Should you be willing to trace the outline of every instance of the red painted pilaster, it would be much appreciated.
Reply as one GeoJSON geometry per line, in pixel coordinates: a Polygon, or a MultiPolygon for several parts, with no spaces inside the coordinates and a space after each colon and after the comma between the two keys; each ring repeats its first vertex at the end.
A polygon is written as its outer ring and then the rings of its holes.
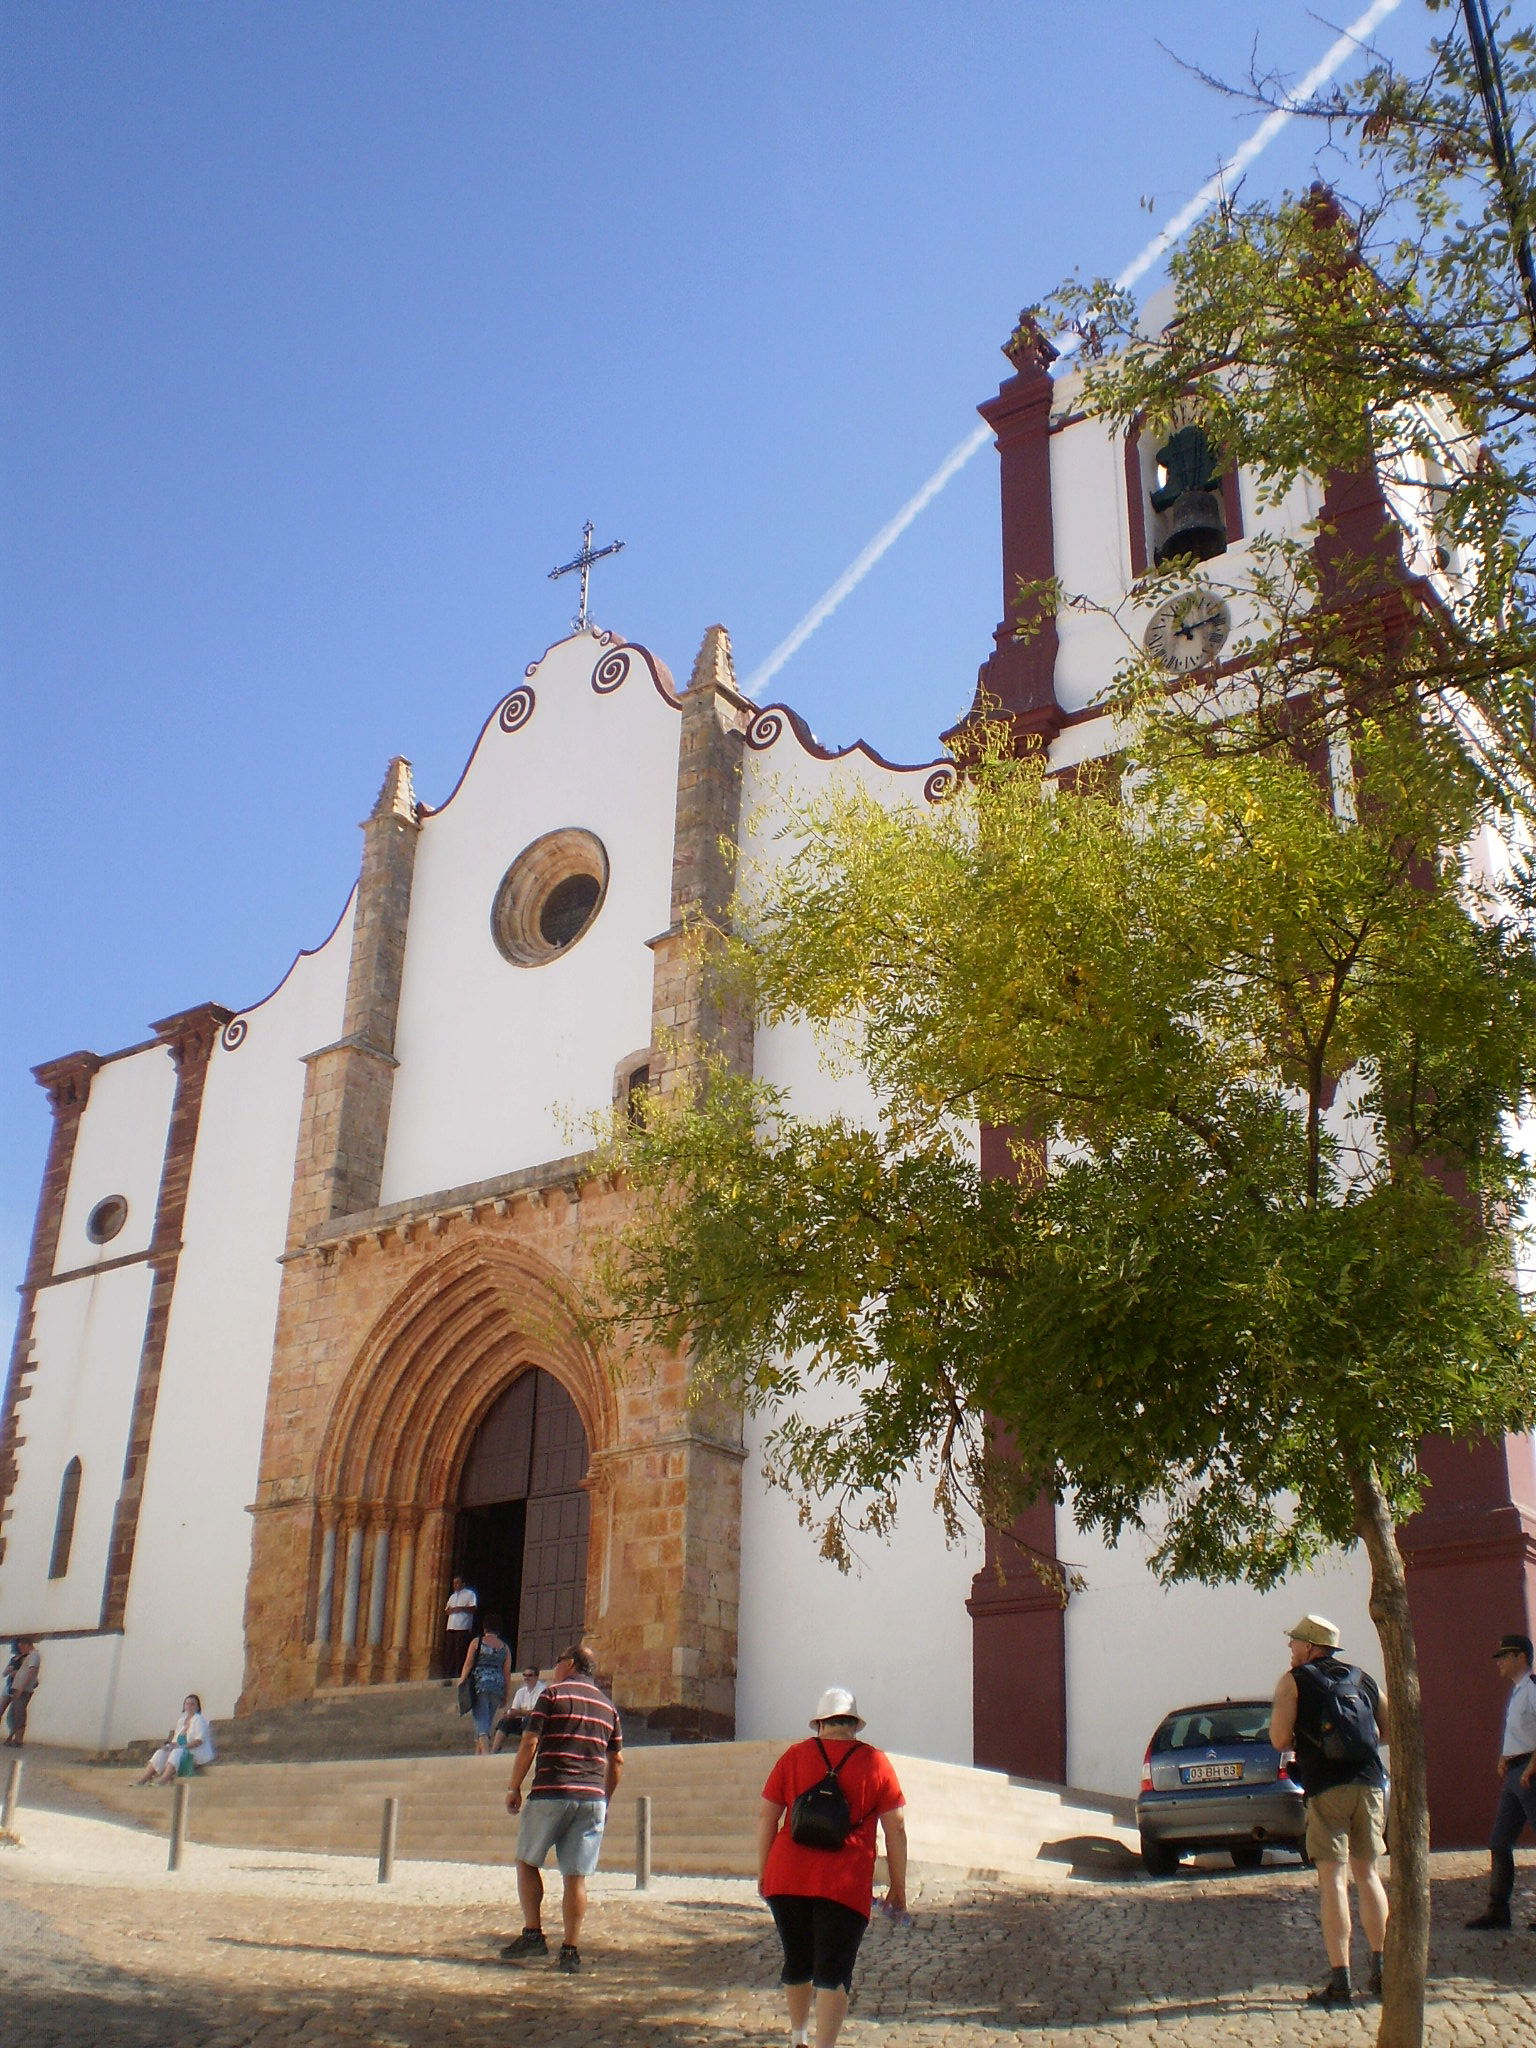
{"type": "Polygon", "coordinates": [[[1431,1485],[1424,1510],[1399,1530],[1418,1652],[1426,1740],[1432,1844],[1436,1848],[1477,1847],[1486,1841],[1497,1789],[1492,1768],[1508,1694],[1490,1659],[1494,1643],[1507,1631],[1536,1634],[1536,1441],[1527,1436],[1466,1443],[1433,1437],[1421,1448],[1420,1465],[1431,1485]]]}
{"type": "MultiPolygon", "coordinates": [[[[987,1530],[984,1568],[974,1578],[966,1609],[972,1618],[973,1758],[975,1765],[1052,1783],[1065,1783],[1067,1768],[1067,1715],[1064,1595],[1050,1568],[1057,1557],[1055,1503],[1039,1499],[1022,1512],[1008,1534],[987,1530]]],[[[981,1135],[981,1168],[988,1177],[1016,1179],[1033,1164],[1018,1159],[1018,1134],[1009,1128],[984,1126],[981,1135]]]]}
{"type": "Polygon", "coordinates": [[[1024,314],[1005,351],[1017,371],[979,411],[995,431],[1000,460],[1002,526],[1003,618],[994,635],[994,652],[979,670],[976,700],[967,718],[943,737],[952,743],[985,713],[1008,722],[1020,747],[1051,744],[1064,719],[1053,689],[1058,640],[1054,616],[1045,616],[1028,639],[1017,638],[1017,627],[1031,609],[1019,610],[1019,583],[1043,581],[1055,575],[1049,439],[1054,387],[1049,368],[1057,353],[1030,315],[1024,314]]]}
{"type": "Polygon", "coordinates": [[[233,1013],[209,1002],[155,1023],[153,1029],[166,1046],[177,1072],[149,1258],[153,1275],[121,1484],[108,1553],[100,1627],[104,1630],[122,1629],[171,1309],[181,1248],[182,1228],[208,1064],[218,1034],[233,1013]]]}
{"type": "Polygon", "coordinates": [[[97,1055],[83,1050],[34,1068],[32,1073],[48,1094],[53,1120],[10,1362],[0,1409],[0,1563],[7,1547],[4,1526],[12,1511],[9,1505],[18,1474],[17,1454],[24,1440],[20,1432],[21,1405],[30,1393],[36,1291],[52,1275],[79,1127],[93,1078],[101,1063],[97,1055]]]}

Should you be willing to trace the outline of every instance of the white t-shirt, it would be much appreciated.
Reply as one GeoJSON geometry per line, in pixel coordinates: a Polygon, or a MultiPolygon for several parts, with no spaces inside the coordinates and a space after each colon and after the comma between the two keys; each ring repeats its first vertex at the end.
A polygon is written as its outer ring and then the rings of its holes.
{"type": "Polygon", "coordinates": [[[540,1678],[535,1680],[531,1686],[526,1684],[519,1686],[512,1699],[509,1710],[514,1714],[526,1715],[532,1711],[538,1700],[546,1688],[546,1682],[540,1678]]]}
{"type": "Polygon", "coordinates": [[[1536,1679],[1526,1673],[1514,1685],[1507,1707],[1501,1749],[1501,1756],[1527,1755],[1536,1752],[1536,1679]]]}
{"type": "Polygon", "coordinates": [[[176,1736],[185,1736],[187,1745],[192,1751],[196,1762],[200,1767],[212,1763],[215,1754],[209,1724],[205,1716],[200,1713],[188,1715],[184,1713],[177,1719],[176,1736]]]}
{"type": "Polygon", "coordinates": [[[466,1587],[450,1594],[447,1603],[447,1630],[455,1632],[468,1631],[472,1625],[473,1613],[478,1605],[478,1596],[472,1588],[466,1587]]]}

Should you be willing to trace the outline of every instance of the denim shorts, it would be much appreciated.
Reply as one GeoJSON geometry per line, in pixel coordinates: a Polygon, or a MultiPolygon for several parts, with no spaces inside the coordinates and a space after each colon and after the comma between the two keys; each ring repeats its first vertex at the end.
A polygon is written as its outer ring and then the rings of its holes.
{"type": "Polygon", "coordinates": [[[525,1800],[521,1816],[516,1853],[517,1861],[540,1868],[553,1848],[558,1866],[562,1876],[590,1876],[597,1868],[607,1809],[606,1801],[531,1797],[525,1800]]]}

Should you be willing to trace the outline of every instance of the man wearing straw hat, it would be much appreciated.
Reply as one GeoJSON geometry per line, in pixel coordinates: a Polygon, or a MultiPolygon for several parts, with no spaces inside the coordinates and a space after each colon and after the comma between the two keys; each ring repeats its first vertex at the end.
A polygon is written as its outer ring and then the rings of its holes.
{"type": "Polygon", "coordinates": [[[1348,1880],[1353,1875],[1370,1955],[1366,1992],[1379,1997],[1389,1902],[1376,1867],[1385,1850],[1385,1772],[1378,1750],[1389,1740],[1386,1696],[1373,1677],[1339,1659],[1340,1630],[1323,1616],[1307,1614],[1288,1632],[1292,1665],[1276,1685],[1269,1736],[1276,1750],[1295,1750],[1293,1770],[1307,1796],[1306,1850],[1317,1870],[1324,1943],[1330,1967],[1328,1982],[1308,1994],[1308,2003],[1323,2006],[1353,2004],[1350,1958],[1351,1925],[1348,1880]]]}

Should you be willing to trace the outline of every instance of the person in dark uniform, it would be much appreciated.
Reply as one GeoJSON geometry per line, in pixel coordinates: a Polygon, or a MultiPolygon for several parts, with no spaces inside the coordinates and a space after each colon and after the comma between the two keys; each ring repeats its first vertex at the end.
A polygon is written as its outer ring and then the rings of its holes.
{"type": "Polygon", "coordinates": [[[1510,1904],[1515,1880],[1514,1848],[1527,1824],[1536,1830],[1536,1677],[1532,1676],[1533,1644],[1524,1634],[1505,1634],[1493,1654],[1501,1674],[1512,1686],[1504,1717],[1497,1769],[1502,1787],[1490,1841],[1490,1888],[1487,1909],[1466,1923],[1470,1930],[1508,1929],[1511,1924],[1510,1904]]]}

